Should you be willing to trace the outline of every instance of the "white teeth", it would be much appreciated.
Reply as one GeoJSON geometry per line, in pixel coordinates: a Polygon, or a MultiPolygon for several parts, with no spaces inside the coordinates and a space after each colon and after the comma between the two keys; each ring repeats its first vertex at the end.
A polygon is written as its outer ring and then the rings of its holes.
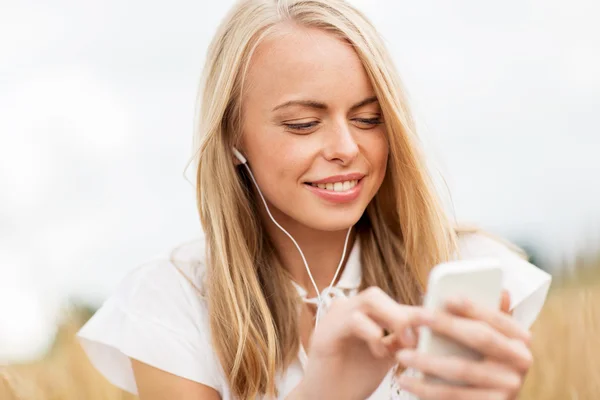
{"type": "Polygon", "coordinates": [[[353,188],[358,184],[358,180],[350,180],[348,181],[331,183],[323,184],[325,183],[314,184],[314,183],[310,185],[317,187],[321,189],[339,192],[347,191],[353,188]]]}

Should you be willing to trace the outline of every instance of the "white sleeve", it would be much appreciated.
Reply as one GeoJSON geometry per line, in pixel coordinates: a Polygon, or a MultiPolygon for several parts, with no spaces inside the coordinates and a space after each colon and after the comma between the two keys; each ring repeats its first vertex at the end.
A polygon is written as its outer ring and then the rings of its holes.
{"type": "Polygon", "coordinates": [[[92,364],[113,384],[133,394],[138,394],[129,357],[170,373],[214,388],[221,394],[223,390],[223,377],[220,365],[211,345],[206,305],[194,288],[176,268],[166,259],[144,265],[131,272],[124,280],[116,291],[81,329],[77,335],[92,364]]]}
{"type": "Polygon", "coordinates": [[[503,267],[504,277],[503,287],[509,292],[511,301],[511,309],[513,313],[513,317],[523,327],[529,329],[538,316],[544,304],[551,282],[551,275],[523,259],[516,253],[500,242],[482,234],[469,234],[460,239],[461,257],[466,259],[484,257],[492,257],[498,259],[503,267]]]}

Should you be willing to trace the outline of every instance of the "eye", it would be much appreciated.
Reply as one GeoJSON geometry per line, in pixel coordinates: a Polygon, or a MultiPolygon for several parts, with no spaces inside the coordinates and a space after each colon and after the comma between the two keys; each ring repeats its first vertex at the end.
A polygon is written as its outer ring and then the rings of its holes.
{"type": "Polygon", "coordinates": [[[284,123],[283,125],[286,129],[287,130],[294,133],[307,133],[312,131],[319,123],[318,121],[309,121],[311,122],[293,123],[284,123]]]}
{"type": "Polygon", "coordinates": [[[351,120],[355,122],[356,122],[359,128],[364,129],[370,129],[382,124],[383,122],[382,118],[379,115],[378,117],[370,118],[355,118],[351,120]]]}

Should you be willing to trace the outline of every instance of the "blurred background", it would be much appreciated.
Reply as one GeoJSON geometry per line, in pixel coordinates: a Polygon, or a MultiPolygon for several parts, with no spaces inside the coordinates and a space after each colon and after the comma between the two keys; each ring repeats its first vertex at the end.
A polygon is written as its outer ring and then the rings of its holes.
{"type": "MultiPolygon", "coordinates": [[[[90,370],[72,340],[72,333],[97,308],[130,269],[200,232],[193,187],[183,174],[190,157],[197,86],[207,46],[219,22],[233,1],[144,1],[0,0],[0,377],[4,376],[6,396],[41,398],[61,385],[71,388],[52,398],[125,398],[90,370]],[[15,382],[30,382],[32,392],[15,393],[15,382]]],[[[600,291],[595,271],[600,271],[600,42],[600,2],[596,0],[507,0],[500,2],[469,0],[350,0],[370,17],[386,40],[409,93],[433,169],[445,178],[457,220],[477,224],[526,248],[535,264],[556,276],[548,305],[534,329],[542,333],[534,348],[541,354],[526,391],[533,398],[600,398],[600,364],[585,352],[600,345],[600,291]],[[546,389],[539,382],[551,378],[563,386],[546,389]]]]}

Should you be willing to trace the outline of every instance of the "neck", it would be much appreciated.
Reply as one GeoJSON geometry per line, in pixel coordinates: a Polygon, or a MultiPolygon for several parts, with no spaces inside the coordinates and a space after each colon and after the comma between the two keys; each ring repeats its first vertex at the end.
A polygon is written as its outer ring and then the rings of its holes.
{"type": "MultiPolygon", "coordinates": [[[[270,206],[273,216],[282,227],[286,229],[298,244],[307,262],[315,282],[320,291],[328,287],[334,277],[342,256],[345,241],[348,229],[337,231],[322,231],[313,229],[294,221],[282,213],[275,210],[270,206]]],[[[295,282],[307,290],[309,297],[315,297],[316,293],[299,251],[289,237],[276,226],[264,212],[263,219],[267,232],[283,265],[291,275],[295,282]]],[[[349,238],[342,266],[336,280],[340,277],[352,248],[355,238],[355,232],[353,228],[349,238]]]]}

